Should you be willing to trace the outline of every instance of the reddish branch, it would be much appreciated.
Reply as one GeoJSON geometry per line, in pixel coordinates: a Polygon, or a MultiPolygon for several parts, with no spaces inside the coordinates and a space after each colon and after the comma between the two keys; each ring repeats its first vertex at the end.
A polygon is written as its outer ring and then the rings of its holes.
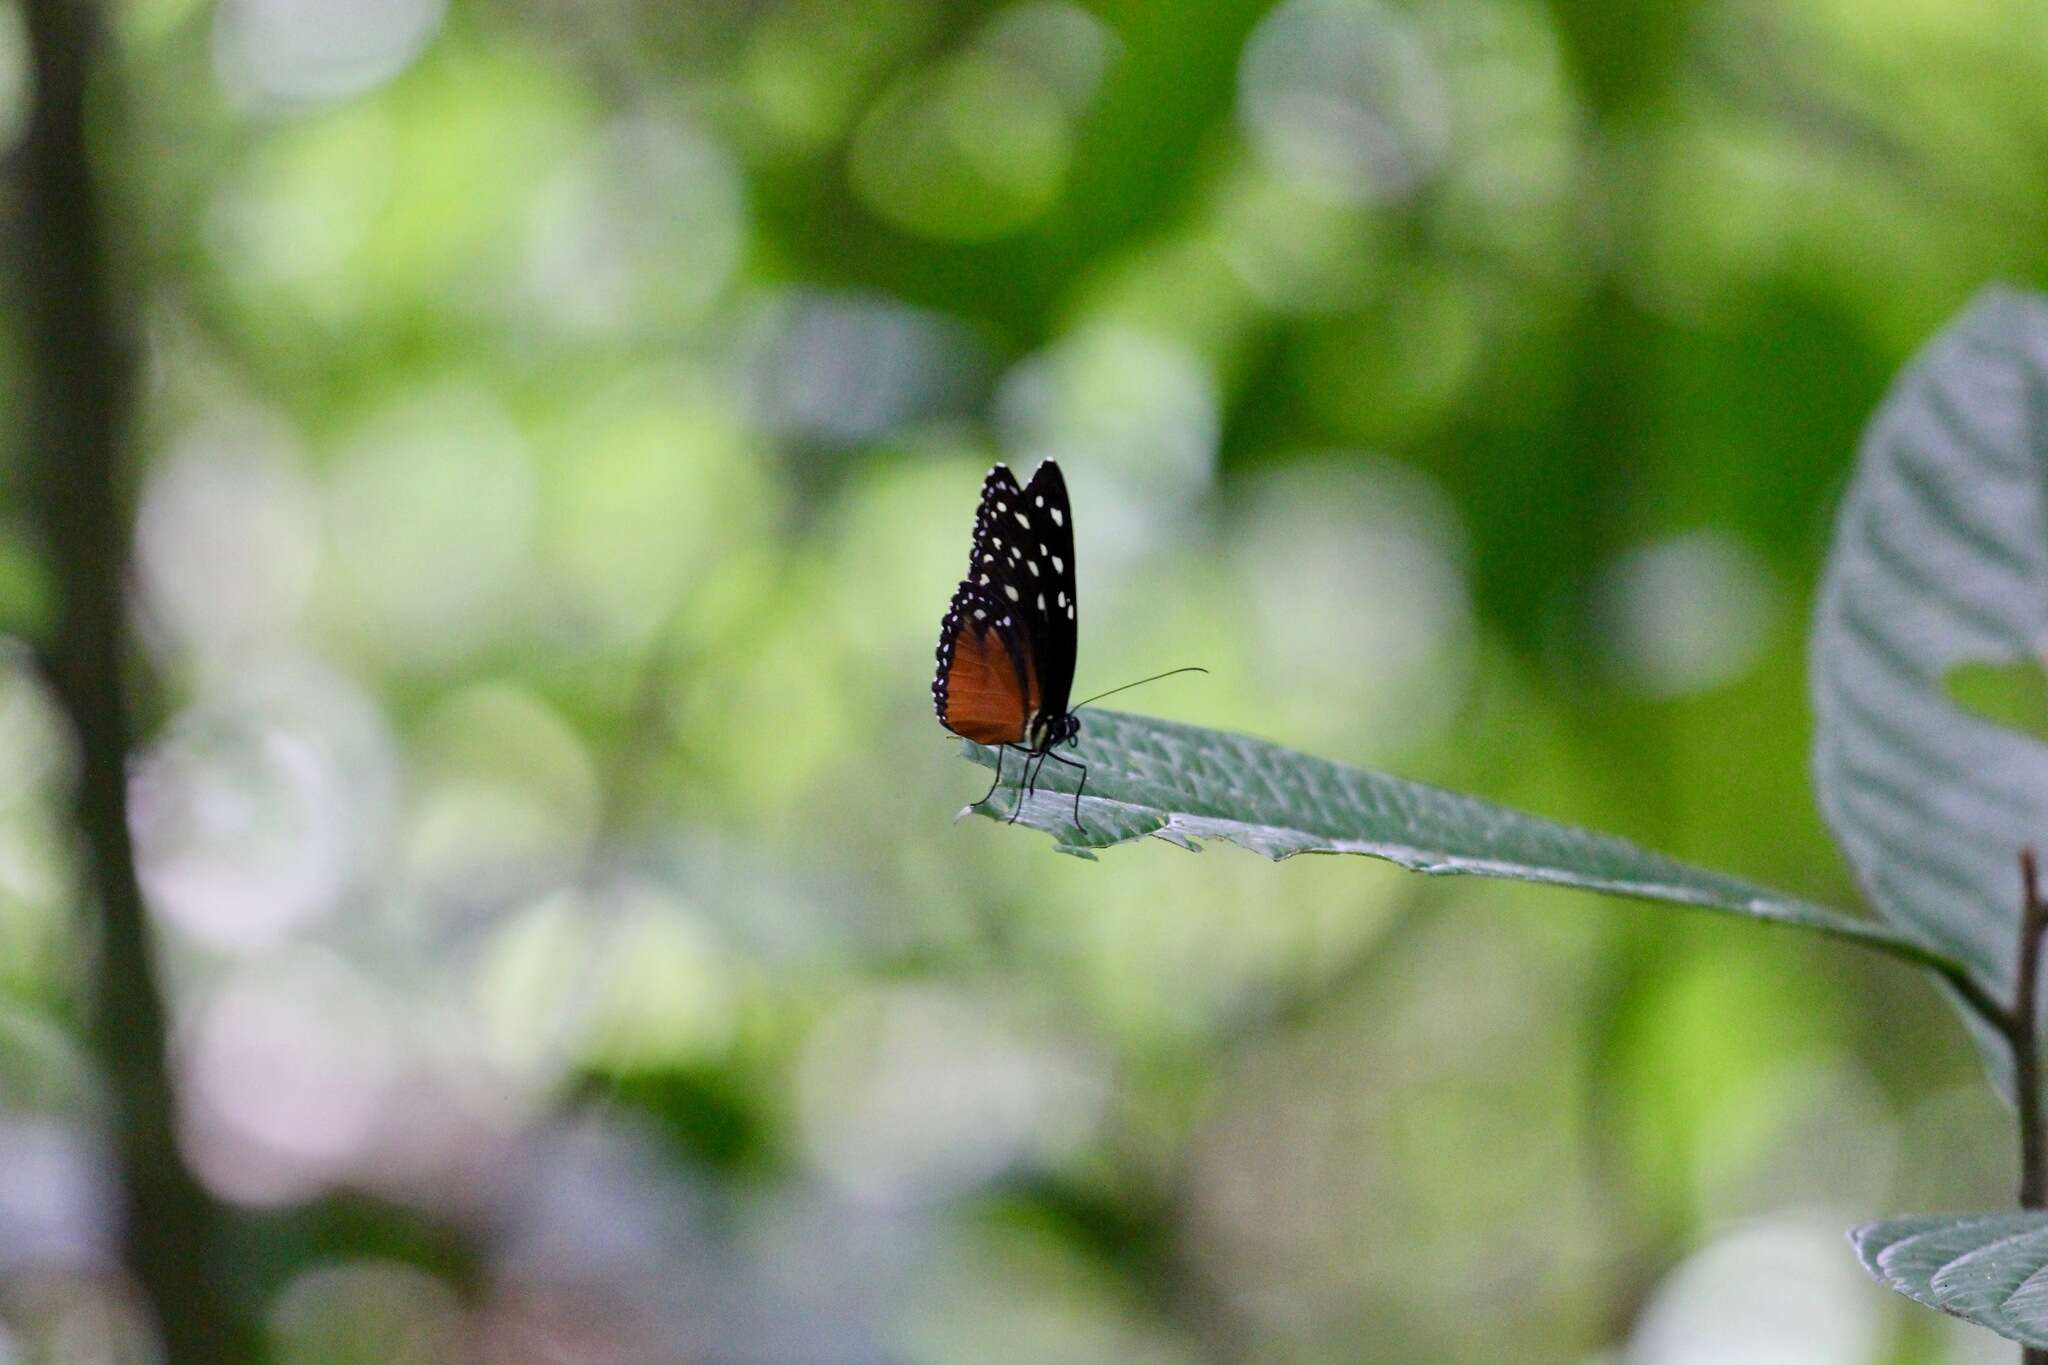
{"type": "MultiPolygon", "coordinates": [[[[2042,938],[2048,930],[2048,904],[2042,898],[2034,849],[2026,847],[2021,853],[2022,910],[2012,1007],[2003,1024],[2013,1060],[2013,1090],[2018,1115],[2021,1171],[2019,1202],[2024,1209],[2048,1208],[2048,1167],[2044,1167],[2044,1132],[2039,1055],[2038,983],[2042,938]]],[[[2048,1351],[2031,1348],[2022,1351],[2022,1365],[2048,1365],[2048,1351]]]]}
{"type": "Polygon", "coordinates": [[[2039,1067],[2038,986],[2041,941],[2048,928],[2048,904],[2041,897],[2034,851],[2029,847],[2021,852],[2022,914],[2016,971],[2016,984],[2008,1034],[2013,1053],[2014,1089],[2019,1118],[2021,1174],[2019,1202],[2026,1209],[2048,1208],[2048,1188],[2044,1188],[2044,1136],[2039,1067]]]}

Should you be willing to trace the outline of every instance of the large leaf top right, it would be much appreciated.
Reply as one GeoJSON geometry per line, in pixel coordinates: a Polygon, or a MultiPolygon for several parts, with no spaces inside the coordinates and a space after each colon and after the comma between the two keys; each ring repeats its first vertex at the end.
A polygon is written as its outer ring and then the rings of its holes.
{"type": "MultiPolygon", "coordinates": [[[[1838,515],[1811,636],[1811,690],[1816,713],[1814,776],[1822,811],[1875,909],[1893,924],[1964,961],[1980,983],[1998,991],[2013,979],[2020,892],[2017,856],[2023,845],[2048,845],[2048,745],[1952,701],[1948,678],[1972,664],[2040,668],[2048,642],[2048,298],[2003,288],[1984,291],[1905,368],[1870,423],[1838,515]]],[[[1994,1071],[2003,1078],[2003,1055],[1993,1047],[1994,1071]]]]}

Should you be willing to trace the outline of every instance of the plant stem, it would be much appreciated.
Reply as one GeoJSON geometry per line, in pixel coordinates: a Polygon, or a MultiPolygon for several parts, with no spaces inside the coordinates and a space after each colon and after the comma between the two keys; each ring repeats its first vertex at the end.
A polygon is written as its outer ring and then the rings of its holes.
{"type": "Polygon", "coordinates": [[[2038,987],[2042,937],[2048,929],[2048,905],[2040,894],[2034,849],[2026,848],[2020,853],[2023,899],[2014,999],[2008,1036],[2013,1056],[2014,1086],[2019,1125],[2021,1173],[2019,1204],[2024,1209],[2048,1208],[2048,1165],[2044,1165],[2044,1130],[2039,1068],[2038,987]]]}
{"type": "MultiPolygon", "coordinates": [[[[2035,852],[2031,847],[2022,849],[2019,857],[2022,888],[2022,909],[2012,1006],[2005,1020],[2005,1035],[2012,1054],[2014,1098],[2018,1117],[2020,1157],[2019,1205],[2024,1209],[2048,1208],[2048,1163],[2044,1163],[2044,1131],[2039,1052],[2038,987],[2042,939],[2048,928],[2048,904],[2041,896],[2035,852]]],[[[2048,1351],[2023,1347],[2021,1365],[2048,1365],[2048,1351]]]]}
{"type": "Polygon", "coordinates": [[[217,1365],[240,1358],[212,1271],[216,1209],[184,1164],[177,1148],[163,1006],[132,856],[126,810],[129,704],[123,672],[128,653],[123,585],[130,525],[121,485],[134,369],[106,251],[104,225],[87,133],[89,94],[99,76],[100,14],[94,0],[28,0],[24,8],[35,94],[19,161],[19,218],[14,235],[26,380],[24,449],[30,467],[36,524],[55,582],[58,615],[43,657],[51,685],[79,745],[75,814],[83,845],[80,940],[94,951],[89,1030],[107,1081],[126,1264],[154,1317],[169,1365],[217,1365]]]}

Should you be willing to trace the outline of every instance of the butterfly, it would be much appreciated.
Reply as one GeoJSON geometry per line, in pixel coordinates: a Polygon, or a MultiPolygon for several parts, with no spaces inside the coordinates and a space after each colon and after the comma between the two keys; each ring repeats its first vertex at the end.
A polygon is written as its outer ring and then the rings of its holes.
{"type": "MultiPolygon", "coordinates": [[[[1056,461],[1045,460],[1022,488],[1005,464],[996,464],[984,478],[966,578],[959,583],[940,628],[932,690],[937,718],[946,729],[999,751],[995,781],[979,804],[988,801],[1000,784],[1004,754],[1013,747],[1024,751],[1027,789],[1035,792],[1036,774],[1048,760],[1080,770],[1073,813],[1077,828],[1088,765],[1058,755],[1056,747],[1076,745],[1082,724],[1069,705],[1076,659],[1077,603],[1072,512],[1065,483],[1056,461]]],[[[1013,823],[1022,809],[1021,800],[1009,818],[1013,823]]]]}

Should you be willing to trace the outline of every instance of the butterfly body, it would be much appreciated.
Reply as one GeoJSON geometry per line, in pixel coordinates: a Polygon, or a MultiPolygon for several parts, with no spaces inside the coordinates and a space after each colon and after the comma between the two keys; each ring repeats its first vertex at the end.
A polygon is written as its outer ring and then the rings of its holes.
{"type": "Polygon", "coordinates": [[[1001,775],[1001,751],[1014,746],[1041,765],[1048,760],[1082,768],[1085,787],[1085,766],[1059,757],[1053,749],[1076,742],[1081,723],[1069,708],[1078,632],[1072,517],[1065,484],[1056,462],[1047,460],[1021,488],[1005,465],[995,465],[984,481],[967,574],[957,588],[941,625],[933,690],[935,710],[942,725],[965,738],[998,749],[997,786],[1001,775]]]}

